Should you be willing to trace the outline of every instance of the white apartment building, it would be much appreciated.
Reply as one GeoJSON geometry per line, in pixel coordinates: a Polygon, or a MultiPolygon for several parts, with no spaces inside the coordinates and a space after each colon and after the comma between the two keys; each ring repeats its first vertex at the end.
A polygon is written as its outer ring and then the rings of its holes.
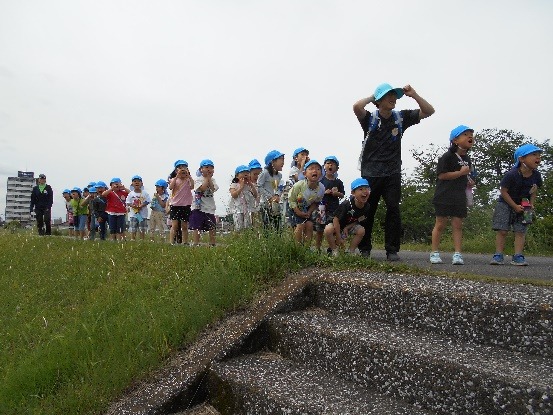
{"type": "Polygon", "coordinates": [[[32,190],[36,183],[36,179],[34,177],[34,172],[28,172],[18,171],[18,177],[8,177],[7,182],[5,217],[5,222],[18,221],[24,226],[32,223],[33,218],[29,214],[29,210],[32,190]]]}

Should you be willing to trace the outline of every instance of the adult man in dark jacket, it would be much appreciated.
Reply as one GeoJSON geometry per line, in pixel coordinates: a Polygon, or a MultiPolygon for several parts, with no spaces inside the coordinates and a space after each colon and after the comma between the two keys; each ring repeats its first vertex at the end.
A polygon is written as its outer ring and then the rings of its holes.
{"type": "Polygon", "coordinates": [[[33,189],[31,194],[30,213],[35,212],[39,235],[51,235],[51,210],[53,203],[53,192],[51,187],[46,182],[46,176],[40,173],[37,184],[33,189]]]}

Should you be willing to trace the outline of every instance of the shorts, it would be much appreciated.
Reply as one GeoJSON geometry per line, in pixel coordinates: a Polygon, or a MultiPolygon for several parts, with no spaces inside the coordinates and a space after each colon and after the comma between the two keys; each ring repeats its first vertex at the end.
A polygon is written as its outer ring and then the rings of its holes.
{"type": "Polygon", "coordinates": [[[74,220],[75,230],[78,231],[84,231],[87,224],[87,215],[77,215],[79,216],[74,216],[74,220]]]}
{"type": "Polygon", "coordinates": [[[334,216],[332,215],[327,215],[326,217],[326,221],[323,223],[321,223],[317,221],[314,222],[314,230],[318,232],[323,232],[327,224],[334,222],[333,221],[334,216]]]}
{"type": "Polygon", "coordinates": [[[435,211],[435,216],[440,217],[450,217],[467,218],[467,207],[465,203],[461,204],[450,205],[440,204],[434,203],[435,211]]]}
{"type": "Polygon", "coordinates": [[[186,222],[189,222],[189,220],[191,212],[191,207],[190,205],[184,206],[175,206],[171,205],[170,209],[170,213],[169,216],[171,220],[178,220],[186,222]]]}
{"type": "Polygon", "coordinates": [[[305,218],[297,216],[292,209],[292,212],[290,216],[290,222],[293,227],[297,226],[298,225],[304,224],[307,222],[313,222],[311,218],[305,218]]]}
{"type": "Polygon", "coordinates": [[[513,232],[525,234],[527,232],[528,224],[522,223],[523,218],[523,214],[518,214],[514,212],[512,208],[504,202],[498,201],[496,206],[494,212],[492,220],[492,229],[496,231],[508,231],[512,230],[513,232]]]}
{"type": "Polygon", "coordinates": [[[215,229],[216,225],[216,219],[214,214],[203,212],[195,208],[190,214],[189,229],[194,230],[205,231],[209,231],[215,229]]]}
{"type": "Polygon", "coordinates": [[[348,236],[354,236],[357,232],[360,227],[362,227],[363,226],[358,223],[352,226],[345,232],[342,229],[341,235],[342,239],[347,239],[348,236]]]}
{"type": "Polygon", "coordinates": [[[123,214],[120,215],[108,214],[108,222],[110,230],[110,234],[121,234],[125,232],[125,215],[123,214]]]}
{"type": "Polygon", "coordinates": [[[147,229],[147,227],[148,219],[142,219],[142,221],[137,221],[139,220],[135,217],[130,217],[129,222],[129,232],[133,233],[138,231],[136,230],[140,230],[143,234],[147,229]]]}

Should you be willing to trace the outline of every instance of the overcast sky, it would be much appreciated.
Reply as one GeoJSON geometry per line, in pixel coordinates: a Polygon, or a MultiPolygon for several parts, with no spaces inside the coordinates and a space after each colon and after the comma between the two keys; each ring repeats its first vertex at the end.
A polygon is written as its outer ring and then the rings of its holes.
{"type": "MultiPolygon", "coordinates": [[[[391,2],[320,0],[236,1],[0,0],[0,215],[4,215],[7,177],[23,170],[45,173],[55,192],[54,217],[65,216],[61,190],[119,176],[128,185],[134,173],[143,176],[146,190],[152,193],[156,179],[166,178],[176,159],[186,159],[194,171],[202,158],[211,158],[215,164],[215,178],[219,185],[218,213],[224,213],[229,196],[228,187],[236,166],[255,158],[261,161],[271,148],[286,153],[284,174],[288,172],[293,150],[303,145],[317,161],[332,153],[340,159],[340,177],[347,186],[358,175],[357,164],[362,132],[351,108],[354,102],[373,93],[375,87],[384,81],[398,87],[409,84],[435,107],[437,113],[406,131],[403,140],[403,166],[408,170],[416,166],[409,150],[448,142],[449,130],[461,123],[479,130],[486,128],[510,129],[541,141],[553,138],[550,116],[553,64],[553,0],[495,1],[396,0],[391,2]]],[[[407,97],[398,100],[397,109],[417,108],[415,101],[407,97]]]]}

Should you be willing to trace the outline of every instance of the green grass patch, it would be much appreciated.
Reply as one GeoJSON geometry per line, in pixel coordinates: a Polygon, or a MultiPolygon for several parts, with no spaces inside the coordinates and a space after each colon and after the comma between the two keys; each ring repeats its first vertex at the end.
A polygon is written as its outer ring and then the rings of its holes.
{"type": "Polygon", "coordinates": [[[287,272],[296,270],[311,263],[309,252],[293,244],[290,239],[273,236],[260,239],[254,232],[230,237],[218,248],[192,248],[145,242],[126,243],[78,241],[57,237],[42,238],[23,232],[14,234],[3,232],[0,236],[0,266],[3,272],[0,278],[0,351],[0,414],[87,414],[100,412],[132,382],[145,376],[164,361],[172,352],[189,344],[204,327],[235,308],[244,306],[258,292],[278,280],[287,272]]]}

